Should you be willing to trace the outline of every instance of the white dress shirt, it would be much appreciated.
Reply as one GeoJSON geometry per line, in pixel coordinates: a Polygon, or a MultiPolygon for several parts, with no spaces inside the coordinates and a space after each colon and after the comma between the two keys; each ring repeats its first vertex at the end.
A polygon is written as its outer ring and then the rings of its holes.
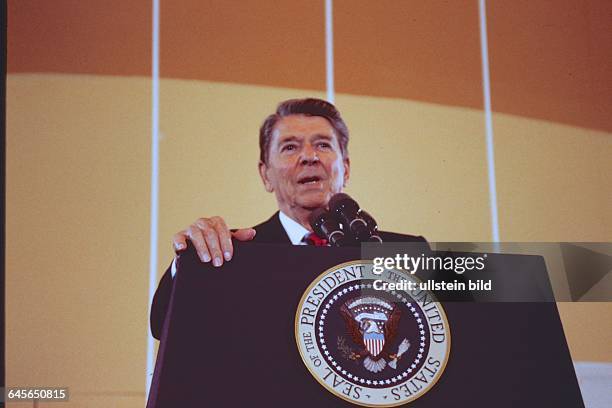
{"type": "Polygon", "coordinates": [[[280,211],[279,216],[280,221],[292,244],[293,245],[309,245],[304,241],[304,237],[310,233],[306,228],[280,211]]]}

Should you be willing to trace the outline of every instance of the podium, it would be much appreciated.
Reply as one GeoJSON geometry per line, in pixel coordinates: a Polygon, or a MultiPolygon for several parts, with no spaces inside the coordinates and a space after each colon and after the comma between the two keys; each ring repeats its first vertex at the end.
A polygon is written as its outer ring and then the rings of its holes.
{"type": "MultiPolygon", "coordinates": [[[[311,283],[324,271],[344,262],[361,259],[360,248],[338,248],[237,243],[233,260],[219,269],[200,262],[193,251],[187,251],[180,256],[159,349],[147,408],[191,407],[329,407],[356,406],[327,390],[311,374],[302,360],[296,342],[295,325],[300,299],[311,283]]],[[[444,372],[428,392],[405,405],[415,407],[467,406],[472,407],[584,407],[555,302],[499,302],[445,301],[441,298],[452,336],[452,346],[444,372]]],[[[498,274],[511,280],[518,267],[529,271],[538,283],[548,279],[541,257],[527,256],[491,255],[489,260],[498,274]]]]}

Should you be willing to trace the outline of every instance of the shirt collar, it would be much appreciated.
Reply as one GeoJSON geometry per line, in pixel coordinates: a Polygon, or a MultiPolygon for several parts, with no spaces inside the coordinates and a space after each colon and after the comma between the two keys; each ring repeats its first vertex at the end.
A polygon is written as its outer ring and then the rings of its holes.
{"type": "Polygon", "coordinates": [[[303,226],[294,220],[289,217],[281,211],[279,211],[279,218],[282,225],[290,240],[293,245],[305,245],[302,241],[305,235],[310,232],[303,226]]]}

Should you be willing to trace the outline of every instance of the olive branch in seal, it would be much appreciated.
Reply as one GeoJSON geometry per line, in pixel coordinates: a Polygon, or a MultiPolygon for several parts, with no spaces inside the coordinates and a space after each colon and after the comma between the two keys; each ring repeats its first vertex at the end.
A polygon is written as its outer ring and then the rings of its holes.
{"type": "Polygon", "coordinates": [[[342,336],[338,336],[337,340],[337,344],[338,348],[341,352],[344,358],[352,360],[354,360],[353,356],[355,355],[352,349],[346,344],[346,339],[342,336]]]}

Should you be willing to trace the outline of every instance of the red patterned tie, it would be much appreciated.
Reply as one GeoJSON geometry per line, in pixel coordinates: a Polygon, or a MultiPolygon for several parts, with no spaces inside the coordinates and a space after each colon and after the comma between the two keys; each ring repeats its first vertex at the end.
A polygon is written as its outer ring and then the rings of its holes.
{"type": "Polygon", "coordinates": [[[303,240],[309,245],[318,246],[327,246],[328,242],[326,239],[323,239],[318,236],[313,232],[311,232],[306,235],[305,235],[303,240]]]}

